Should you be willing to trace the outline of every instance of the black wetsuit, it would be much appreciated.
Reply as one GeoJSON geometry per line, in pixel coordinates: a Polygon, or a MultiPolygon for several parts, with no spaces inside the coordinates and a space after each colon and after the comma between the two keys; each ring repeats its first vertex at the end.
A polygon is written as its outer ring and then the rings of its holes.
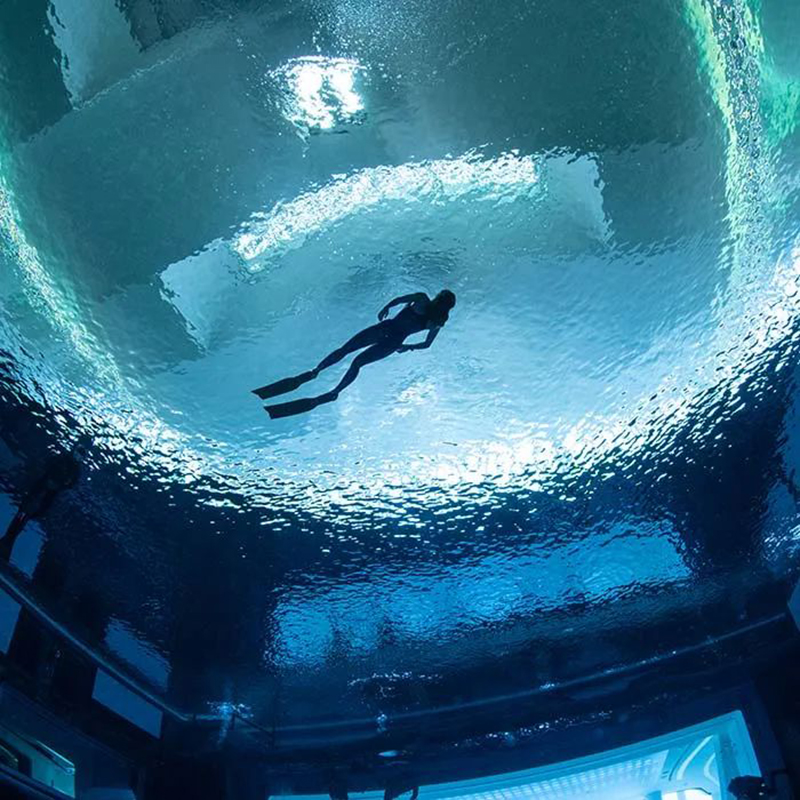
{"type": "MultiPolygon", "coordinates": [[[[388,354],[397,350],[408,336],[421,332],[429,328],[429,322],[426,316],[415,311],[410,303],[402,309],[393,317],[382,321],[359,332],[341,347],[334,351],[321,362],[317,368],[318,371],[333,365],[352,352],[371,346],[379,348],[381,353],[388,354]]],[[[381,355],[367,360],[362,363],[368,363],[385,356],[381,355]]],[[[361,355],[366,356],[369,350],[361,355]]],[[[373,354],[377,355],[378,351],[373,354]]]]}
{"type": "Polygon", "coordinates": [[[414,310],[414,304],[409,304],[400,310],[394,317],[382,321],[377,327],[386,326],[386,337],[399,338],[401,344],[404,339],[413,334],[421,332],[428,329],[430,324],[427,316],[414,310]]]}
{"type": "Polygon", "coordinates": [[[395,352],[401,347],[407,337],[427,330],[434,331],[438,326],[432,325],[428,314],[416,312],[413,303],[408,303],[394,317],[386,319],[361,331],[322,360],[315,369],[254,390],[255,394],[264,399],[292,391],[316,377],[320,371],[334,365],[353,352],[363,350],[353,361],[338,385],[332,390],[315,397],[266,406],[267,412],[274,418],[295,415],[312,409],[321,404],[337,399],[339,393],[354,381],[362,366],[382,359],[395,352]]]}

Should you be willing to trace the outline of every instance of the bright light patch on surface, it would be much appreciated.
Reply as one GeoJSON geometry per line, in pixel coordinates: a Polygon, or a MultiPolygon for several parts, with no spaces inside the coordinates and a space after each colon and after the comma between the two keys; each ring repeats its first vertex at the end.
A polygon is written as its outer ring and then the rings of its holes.
{"type": "Polygon", "coordinates": [[[364,102],[355,87],[356,77],[364,68],[354,59],[310,56],[291,60],[269,74],[272,78],[286,83],[288,90],[284,104],[283,112],[286,118],[302,130],[328,130],[339,124],[354,120],[364,109],[364,102]]]}
{"type": "Polygon", "coordinates": [[[302,194],[289,202],[279,204],[265,214],[257,214],[233,243],[233,249],[246,263],[248,271],[257,272],[264,268],[263,256],[279,254],[289,247],[300,247],[310,235],[327,229],[349,217],[386,203],[427,200],[450,201],[469,198],[491,200],[535,186],[538,181],[536,158],[510,152],[493,159],[484,159],[471,152],[458,158],[366,168],[344,178],[335,179],[320,189],[302,194]]]}

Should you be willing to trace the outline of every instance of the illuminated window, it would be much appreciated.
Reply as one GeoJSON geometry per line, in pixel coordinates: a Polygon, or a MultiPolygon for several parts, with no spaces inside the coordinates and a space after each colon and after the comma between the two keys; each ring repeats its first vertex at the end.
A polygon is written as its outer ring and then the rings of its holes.
{"type": "MultiPolygon", "coordinates": [[[[724,800],[720,787],[737,775],[759,774],[758,766],[743,716],[740,712],[733,712],[698,725],[624,747],[565,762],[472,780],[421,786],[418,800],[637,800],[660,795],[663,800],[724,800]]],[[[351,800],[381,800],[382,794],[377,791],[350,795],[351,800]]],[[[326,798],[293,796],[290,800],[326,800],[326,798]]]]}

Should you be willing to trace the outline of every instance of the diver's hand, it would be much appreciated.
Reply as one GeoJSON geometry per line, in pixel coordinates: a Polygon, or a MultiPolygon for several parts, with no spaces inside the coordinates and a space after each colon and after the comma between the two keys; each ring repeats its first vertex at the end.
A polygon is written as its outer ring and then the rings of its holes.
{"type": "Polygon", "coordinates": [[[390,307],[387,305],[380,310],[378,314],[378,320],[381,321],[385,320],[389,313],[390,307]]]}

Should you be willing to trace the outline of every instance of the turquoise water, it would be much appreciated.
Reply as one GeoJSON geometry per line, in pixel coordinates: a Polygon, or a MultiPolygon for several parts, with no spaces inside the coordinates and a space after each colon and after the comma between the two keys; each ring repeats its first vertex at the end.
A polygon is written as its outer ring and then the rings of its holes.
{"type": "MultiPolygon", "coordinates": [[[[67,549],[87,576],[103,571],[99,590],[114,622],[101,633],[105,646],[193,707],[233,697],[258,705],[251,687],[276,680],[307,698],[295,708],[298,719],[316,715],[312,688],[324,673],[326,692],[381,674],[441,675],[523,651],[535,641],[594,642],[585,659],[540,659],[540,683],[664,650],[663,633],[637,645],[601,644],[627,620],[668,627],[677,644],[700,638],[674,621],[707,605],[730,607],[730,618],[708,612],[710,633],[750,618],[729,596],[796,569],[793,376],[800,259],[798,196],[800,61],[792,45],[800,28],[799,12],[775,1],[652,0],[624,10],[602,2],[355,2],[164,4],[61,1],[3,9],[0,198],[2,345],[14,402],[32,404],[50,449],[88,433],[93,439],[85,483],[59,506],[67,549]],[[392,296],[446,286],[458,293],[458,305],[432,349],[371,364],[338,401],[305,416],[271,422],[249,389],[307,368],[365,325],[392,296]],[[209,665],[174,666],[195,645],[209,665]],[[752,426],[764,426],[763,452],[752,444],[752,426]],[[85,551],[101,541],[102,568],[85,551]],[[30,49],[9,33],[27,30],[30,49]]],[[[9,507],[35,437],[6,424],[9,507]]],[[[44,521],[40,538],[51,543],[60,535],[44,521]]]]}

